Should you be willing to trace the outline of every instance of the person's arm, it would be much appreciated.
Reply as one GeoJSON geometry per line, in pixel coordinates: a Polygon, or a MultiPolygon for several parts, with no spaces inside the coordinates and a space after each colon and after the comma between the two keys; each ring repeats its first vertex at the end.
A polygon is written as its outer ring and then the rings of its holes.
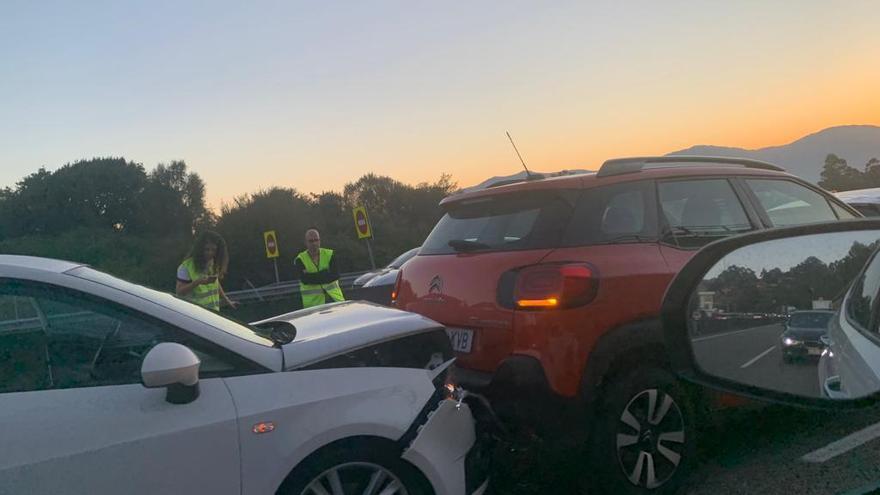
{"type": "Polygon", "coordinates": [[[338,280],[340,276],[337,263],[335,253],[330,261],[328,269],[320,271],[313,275],[316,275],[317,284],[328,284],[338,280]]]}
{"type": "Polygon", "coordinates": [[[229,299],[225,292],[220,283],[218,283],[219,293],[222,299],[226,304],[228,306],[233,309],[237,308],[239,304],[233,300],[229,299]]]}
{"type": "Polygon", "coordinates": [[[298,257],[294,262],[294,278],[300,280],[301,283],[313,285],[321,284],[321,272],[315,273],[307,273],[301,260],[298,257]]]}
{"type": "Polygon", "coordinates": [[[205,283],[210,283],[213,279],[213,277],[205,277],[195,280],[190,280],[189,274],[185,268],[181,266],[178,270],[176,285],[176,294],[181,297],[189,295],[196,287],[205,283]]]}

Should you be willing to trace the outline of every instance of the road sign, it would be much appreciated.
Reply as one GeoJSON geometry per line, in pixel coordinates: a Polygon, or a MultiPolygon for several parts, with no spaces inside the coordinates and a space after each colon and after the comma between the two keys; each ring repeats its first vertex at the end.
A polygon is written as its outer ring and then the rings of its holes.
{"type": "Polygon", "coordinates": [[[266,253],[267,258],[271,259],[279,257],[279,250],[276,233],[274,230],[264,232],[264,238],[266,253]]]}
{"type": "Polygon", "coordinates": [[[359,239],[367,239],[372,238],[372,232],[365,208],[363,206],[354,208],[353,213],[357,233],[359,239]]]}

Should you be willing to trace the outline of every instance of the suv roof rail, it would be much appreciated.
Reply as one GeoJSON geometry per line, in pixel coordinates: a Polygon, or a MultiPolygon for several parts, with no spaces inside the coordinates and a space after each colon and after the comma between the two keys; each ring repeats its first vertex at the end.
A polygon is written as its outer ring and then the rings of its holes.
{"type": "Polygon", "coordinates": [[[665,156],[621,158],[605,161],[597,173],[597,177],[611,176],[639,172],[647,165],[654,164],[668,164],[672,166],[679,164],[709,163],[729,165],[738,165],[750,168],[785,172],[785,169],[767,162],[745,158],[709,156],[681,155],[669,155],[665,156]]]}

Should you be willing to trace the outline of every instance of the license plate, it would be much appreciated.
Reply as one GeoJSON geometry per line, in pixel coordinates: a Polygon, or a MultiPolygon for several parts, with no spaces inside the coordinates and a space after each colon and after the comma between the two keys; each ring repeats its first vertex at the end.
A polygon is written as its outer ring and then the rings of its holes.
{"type": "Polygon", "coordinates": [[[811,355],[821,355],[822,351],[822,349],[818,348],[814,348],[810,347],[812,348],[808,348],[808,354],[811,355]]]}
{"type": "Polygon", "coordinates": [[[473,330],[456,328],[447,328],[447,333],[451,341],[452,345],[454,351],[464,353],[470,353],[472,348],[473,338],[473,330]]]}

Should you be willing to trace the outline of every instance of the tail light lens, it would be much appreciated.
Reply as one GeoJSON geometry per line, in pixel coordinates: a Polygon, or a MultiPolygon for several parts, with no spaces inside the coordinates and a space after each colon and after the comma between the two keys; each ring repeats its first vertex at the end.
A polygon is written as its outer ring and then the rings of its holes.
{"type": "Polygon", "coordinates": [[[502,278],[502,286],[499,291],[499,301],[517,309],[530,310],[564,309],[581,306],[589,303],[596,297],[599,281],[596,270],[586,263],[562,263],[560,264],[544,264],[525,267],[517,270],[502,278]],[[512,291],[503,288],[505,279],[512,283],[512,291]],[[508,292],[507,298],[502,292],[508,292]]]}
{"type": "Polygon", "coordinates": [[[396,305],[402,278],[402,269],[399,269],[397,275],[394,286],[392,290],[391,297],[391,304],[396,305]]]}

